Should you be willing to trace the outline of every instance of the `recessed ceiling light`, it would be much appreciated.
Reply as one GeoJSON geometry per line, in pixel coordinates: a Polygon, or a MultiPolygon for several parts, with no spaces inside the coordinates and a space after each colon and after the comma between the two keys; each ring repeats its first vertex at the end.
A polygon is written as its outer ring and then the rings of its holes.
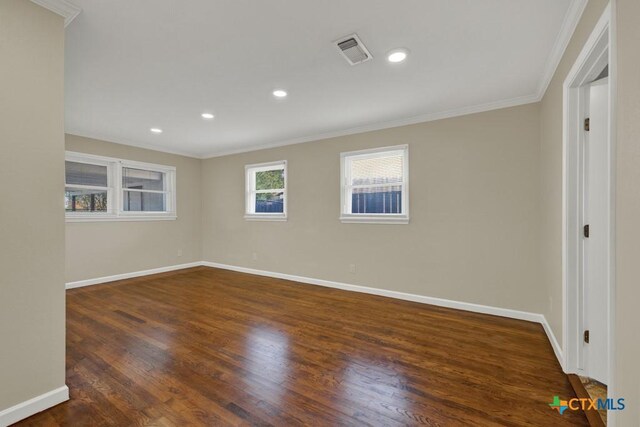
{"type": "Polygon", "coordinates": [[[202,113],[201,116],[204,120],[205,119],[209,120],[214,118],[214,114],[208,113],[202,113]]]}
{"type": "Polygon", "coordinates": [[[278,98],[283,98],[287,96],[287,92],[281,89],[278,89],[273,91],[273,95],[278,98]]]}
{"type": "Polygon", "coordinates": [[[394,63],[398,63],[402,62],[407,58],[408,52],[406,49],[396,49],[388,53],[387,58],[389,62],[394,63]]]}
{"type": "Polygon", "coordinates": [[[159,128],[152,128],[149,130],[153,133],[159,134],[163,132],[163,130],[159,128]]]}

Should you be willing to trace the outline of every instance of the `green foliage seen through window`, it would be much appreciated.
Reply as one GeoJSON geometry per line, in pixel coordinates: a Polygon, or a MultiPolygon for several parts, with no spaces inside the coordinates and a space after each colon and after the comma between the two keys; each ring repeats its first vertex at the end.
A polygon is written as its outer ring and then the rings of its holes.
{"type": "MultiPolygon", "coordinates": [[[[278,170],[261,171],[255,173],[256,185],[256,190],[283,190],[285,185],[284,169],[276,169],[278,170]]],[[[257,201],[273,201],[282,198],[284,192],[280,191],[272,191],[274,192],[262,193],[257,193],[255,196],[257,201]]]]}

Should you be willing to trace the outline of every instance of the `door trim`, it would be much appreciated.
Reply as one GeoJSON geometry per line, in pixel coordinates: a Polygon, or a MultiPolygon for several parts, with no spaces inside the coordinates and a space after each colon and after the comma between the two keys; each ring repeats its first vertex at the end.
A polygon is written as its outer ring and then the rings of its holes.
{"type": "Polygon", "coordinates": [[[607,167],[609,212],[609,238],[607,244],[607,283],[608,337],[609,379],[608,390],[609,396],[614,396],[614,330],[615,320],[614,313],[615,265],[614,243],[615,209],[615,98],[616,88],[615,61],[614,0],[607,6],[563,83],[563,212],[562,249],[563,293],[563,328],[562,345],[564,356],[563,370],[567,373],[578,373],[580,347],[582,339],[582,332],[579,328],[580,302],[582,219],[581,196],[582,188],[580,182],[582,152],[581,147],[584,138],[583,125],[586,111],[584,91],[584,86],[595,79],[605,65],[609,64],[609,104],[608,163],[607,167]]]}

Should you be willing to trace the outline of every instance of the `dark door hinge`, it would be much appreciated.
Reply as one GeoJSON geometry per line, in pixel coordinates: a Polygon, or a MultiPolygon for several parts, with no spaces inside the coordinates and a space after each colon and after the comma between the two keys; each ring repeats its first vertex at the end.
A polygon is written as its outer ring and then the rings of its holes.
{"type": "Polygon", "coordinates": [[[584,225],[583,230],[583,234],[585,238],[589,238],[590,231],[590,227],[587,223],[587,225],[584,225]]]}
{"type": "Polygon", "coordinates": [[[589,342],[590,334],[589,330],[585,330],[584,333],[584,342],[588,344],[589,342]]]}
{"type": "Polygon", "coordinates": [[[590,129],[590,120],[589,118],[585,118],[584,123],[584,129],[585,131],[589,131],[590,129]]]}

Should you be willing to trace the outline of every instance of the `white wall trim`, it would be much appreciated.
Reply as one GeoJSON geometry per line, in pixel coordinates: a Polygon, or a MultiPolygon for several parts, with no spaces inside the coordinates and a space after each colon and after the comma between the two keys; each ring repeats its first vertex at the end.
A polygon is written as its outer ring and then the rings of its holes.
{"type": "Polygon", "coordinates": [[[400,292],[363,286],[287,274],[205,261],[201,265],[209,267],[287,280],[303,283],[381,296],[420,303],[461,310],[522,320],[541,324],[549,340],[560,365],[564,368],[564,359],[562,350],[552,330],[543,314],[522,311],[458,301],[400,292]]]}
{"type": "Polygon", "coordinates": [[[565,371],[565,362],[564,353],[553,331],[544,315],[540,314],[541,319],[540,323],[541,323],[547,336],[555,354],[557,359],[560,364],[561,368],[565,371]]]}
{"type": "MultiPolygon", "coordinates": [[[[581,133],[579,129],[583,116],[581,111],[580,88],[594,78],[605,54],[609,68],[609,132],[608,147],[609,153],[608,178],[609,182],[608,281],[605,285],[609,288],[607,305],[608,313],[608,346],[609,367],[608,397],[616,397],[615,332],[615,200],[616,92],[616,61],[615,0],[607,5],[574,63],[563,84],[563,224],[562,247],[563,325],[563,347],[565,359],[565,373],[580,373],[579,357],[581,338],[581,327],[578,300],[580,281],[580,246],[576,239],[575,226],[578,225],[580,208],[575,206],[576,202],[580,203],[581,190],[576,183],[579,178],[579,170],[581,133]]],[[[616,411],[610,411],[608,415],[608,426],[617,425],[616,411]]]]}
{"type": "Polygon", "coordinates": [[[386,121],[355,127],[280,141],[261,144],[239,149],[216,150],[198,157],[204,159],[285,146],[367,132],[433,121],[523,105],[541,101],[544,96],[586,7],[588,0],[572,0],[564,18],[562,25],[546,63],[543,73],[540,78],[536,92],[532,94],[487,103],[420,115],[394,120],[386,121]]]}
{"type": "Polygon", "coordinates": [[[68,128],[65,133],[69,135],[104,141],[159,152],[204,160],[212,158],[256,151],[292,145],[369,132],[428,122],[485,112],[539,102],[545,94],[534,94],[465,107],[393,120],[378,122],[350,128],[299,137],[280,141],[261,143],[237,149],[225,149],[217,150],[203,154],[198,154],[193,152],[178,150],[122,139],[115,141],[110,137],[94,132],[81,132],[68,128]]]}
{"type": "Polygon", "coordinates": [[[202,266],[203,262],[193,262],[182,264],[145,270],[120,274],[71,282],[66,282],[66,289],[70,289],[93,285],[121,280],[172,271],[195,267],[202,266]]]}
{"type": "Polygon", "coordinates": [[[141,215],[119,216],[108,214],[100,215],[102,214],[97,214],[94,216],[89,213],[85,215],[80,214],[77,216],[66,216],[65,221],[67,223],[82,223],[105,222],[125,222],[148,221],[173,221],[177,220],[177,216],[173,215],[141,215]]]}
{"type": "Polygon", "coordinates": [[[573,0],[566,13],[559,33],[557,37],[553,48],[547,60],[544,72],[539,83],[537,93],[540,101],[543,97],[560,63],[573,34],[587,5],[588,0],[573,0]]]}
{"type": "Polygon", "coordinates": [[[534,322],[540,322],[540,314],[509,309],[451,300],[401,292],[331,281],[262,270],[204,261],[204,266],[263,276],[293,281],[303,283],[381,296],[450,308],[517,319],[534,322]]]}
{"type": "Polygon", "coordinates": [[[206,261],[195,262],[110,276],[67,283],[65,288],[70,289],[160,273],[200,266],[210,267],[267,277],[282,279],[302,283],[386,297],[483,314],[493,315],[532,322],[541,324],[551,344],[560,365],[564,368],[564,358],[562,350],[552,330],[543,314],[536,313],[445,299],[382,289],[344,283],[327,280],[294,275],[206,261]]]}
{"type": "Polygon", "coordinates": [[[65,386],[58,388],[13,406],[4,410],[0,411],[0,426],[4,427],[10,425],[68,400],[69,400],[69,390],[67,386],[65,386]]]}
{"type": "MultiPolygon", "coordinates": [[[[582,159],[581,147],[583,143],[582,119],[587,115],[583,110],[582,87],[598,75],[603,57],[608,64],[612,64],[606,55],[611,52],[610,23],[611,15],[610,6],[607,5],[563,83],[563,195],[562,206],[563,210],[562,255],[563,323],[563,346],[566,362],[565,369],[567,373],[584,373],[580,355],[582,339],[582,325],[579,301],[581,297],[582,238],[576,231],[581,229],[583,222],[581,210],[583,190],[580,186],[581,165],[582,159]]],[[[609,217],[609,282],[605,285],[611,289],[613,282],[613,260],[611,250],[615,246],[613,229],[615,216],[611,210],[609,217]]],[[[610,154],[608,171],[610,207],[614,207],[613,198],[612,175],[615,169],[615,163],[610,154]]],[[[610,84],[610,111],[615,106],[614,101],[615,95],[610,84]]],[[[610,149],[613,142],[613,137],[610,133],[608,142],[610,149]]],[[[614,120],[610,114],[609,121],[611,131],[614,120]]],[[[614,76],[610,74],[610,82],[614,82],[614,76]]]]}
{"type": "MultiPolygon", "coordinates": [[[[615,242],[616,230],[616,188],[617,170],[615,167],[611,174],[612,197],[611,216],[611,228],[610,232],[613,239],[611,250],[611,269],[609,299],[609,342],[608,340],[610,363],[609,372],[608,397],[618,397],[618,389],[617,378],[619,374],[616,361],[617,357],[616,342],[616,290],[617,286],[616,277],[616,246],[615,242]]],[[[611,0],[608,7],[610,16],[609,27],[609,78],[610,92],[613,99],[610,100],[610,136],[611,140],[610,155],[612,159],[617,159],[617,85],[617,0],[611,0]]],[[[618,423],[618,411],[609,411],[607,418],[608,427],[617,427],[618,423]]]]}
{"type": "Polygon", "coordinates": [[[303,143],[368,132],[439,120],[499,109],[518,106],[538,102],[541,98],[536,94],[530,95],[465,107],[440,112],[430,113],[394,120],[378,122],[356,127],[316,134],[280,141],[270,142],[237,149],[217,150],[199,157],[205,159],[261,150],[266,149],[303,143]]]}
{"type": "Polygon", "coordinates": [[[32,2],[37,4],[65,18],[64,23],[65,27],[69,25],[80,13],[82,10],[81,8],[65,0],[31,0],[32,2]]]}
{"type": "Polygon", "coordinates": [[[71,136],[84,138],[121,145],[138,148],[142,150],[146,150],[175,155],[183,157],[199,159],[203,159],[205,157],[200,156],[196,153],[189,151],[177,149],[173,149],[129,140],[125,138],[114,138],[108,135],[103,134],[99,132],[85,132],[73,129],[65,128],[65,136],[71,136]]]}
{"type": "MultiPolygon", "coordinates": [[[[531,94],[469,106],[397,119],[372,123],[354,127],[283,140],[261,143],[239,149],[233,148],[215,150],[204,154],[200,154],[121,139],[116,142],[111,138],[99,133],[68,129],[67,134],[106,141],[134,147],[194,158],[205,159],[249,152],[303,143],[374,131],[439,120],[523,105],[538,102],[543,98],[585,9],[588,0],[572,0],[564,18],[563,23],[559,32],[540,78],[536,92],[531,94]]],[[[66,0],[31,0],[37,3],[57,2],[66,0]]]]}

